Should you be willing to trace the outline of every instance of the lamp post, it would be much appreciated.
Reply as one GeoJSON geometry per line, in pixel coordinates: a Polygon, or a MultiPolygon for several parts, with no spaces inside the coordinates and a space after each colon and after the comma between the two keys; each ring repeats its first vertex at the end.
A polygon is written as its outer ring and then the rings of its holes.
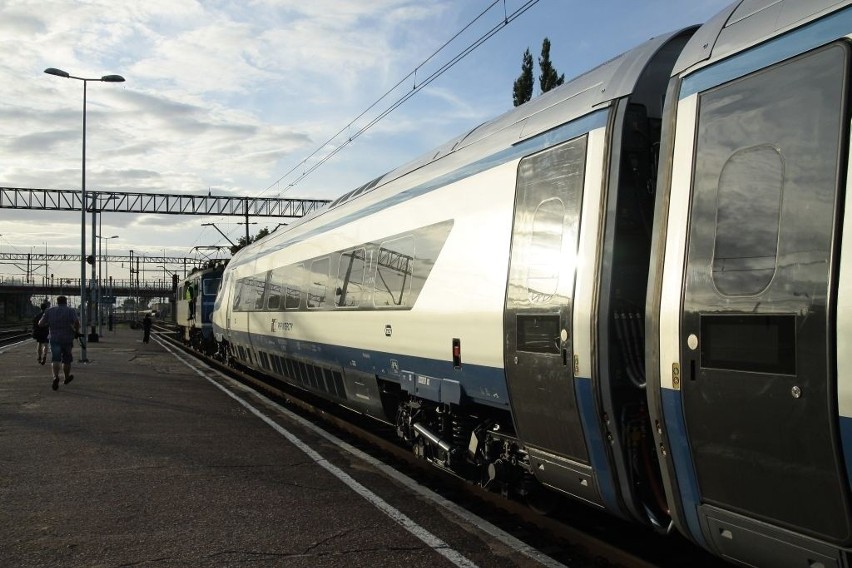
{"type": "Polygon", "coordinates": [[[98,259],[98,273],[100,280],[97,288],[98,290],[98,311],[97,315],[98,321],[98,334],[102,336],[102,307],[103,297],[101,292],[103,284],[108,277],[108,266],[109,262],[108,257],[108,252],[109,240],[118,238],[118,235],[106,237],[100,235],[96,235],[99,244],[98,259]],[[107,259],[107,264],[106,277],[103,276],[102,265],[103,256],[101,253],[103,241],[106,241],[107,259]]]}
{"type": "MultiPolygon", "coordinates": [[[[63,70],[51,67],[43,71],[48,74],[60,77],[81,80],[84,86],[83,92],[82,149],[81,218],[81,269],[80,292],[80,312],[81,328],[85,333],[86,325],[86,234],[85,228],[86,220],[86,168],[85,164],[86,152],[86,107],[87,83],[91,81],[112,82],[125,82],[124,78],[119,75],[106,75],[99,78],[88,78],[73,76],[63,70]]],[[[86,343],[81,342],[81,362],[88,362],[86,343]]],[[[97,339],[93,326],[92,335],[97,339]]]]}

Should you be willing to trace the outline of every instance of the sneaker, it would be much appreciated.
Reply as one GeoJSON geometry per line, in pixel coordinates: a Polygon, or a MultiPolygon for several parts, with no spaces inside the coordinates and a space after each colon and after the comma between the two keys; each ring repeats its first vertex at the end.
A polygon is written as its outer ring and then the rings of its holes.
{"type": "Polygon", "coordinates": [[[40,360],[40,364],[43,365],[46,363],[46,358],[44,358],[40,360]]]}
{"type": "Polygon", "coordinates": [[[74,378],[74,374],[70,375],[64,380],[64,384],[69,384],[74,378]]]}
{"type": "Polygon", "coordinates": [[[59,379],[57,378],[55,378],[52,383],[52,388],[54,391],[58,390],[59,384],[59,379]]]}

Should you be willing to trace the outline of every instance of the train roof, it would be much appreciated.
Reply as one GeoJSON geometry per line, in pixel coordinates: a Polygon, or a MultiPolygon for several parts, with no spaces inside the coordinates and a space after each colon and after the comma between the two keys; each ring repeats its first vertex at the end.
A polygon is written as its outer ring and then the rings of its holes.
{"type": "Polygon", "coordinates": [[[325,210],[331,209],[374,188],[385,184],[438,161],[448,155],[478,145],[478,152],[470,156],[471,160],[536,136],[553,128],[558,125],[570,122],[605,106],[612,101],[631,94],[641,74],[655,54],[674,37],[684,31],[680,30],[653,38],[627,52],[623,53],[576,77],[559,87],[532,99],[494,119],[482,124],[412,161],[336,199],[325,210]]]}
{"type": "Polygon", "coordinates": [[[426,177],[432,178],[494,154],[502,150],[607,107],[614,101],[632,93],[643,72],[656,54],[675,38],[693,31],[696,26],[658,36],[570,80],[561,86],[537,97],[453,139],[413,161],[389,172],[341,196],[327,206],[276,231],[257,243],[239,251],[231,263],[232,268],[251,261],[258,253],[248,251],[273,249],[291,240],[300,227],[313,220],[331,213],[357,198],[399,180],[398,192],[426,177]],[[410,184],[405,177],[416,173],[410,184]]]}
{"type": "Polygon", "coordinates": [[[846,5],[852,4],[852,0],[741,0],[730,5],[699,28],[682,52],[672,71],[674,76],[697,67],[703,67],[757,44],[795,26],[799,26],[846,5]]]}

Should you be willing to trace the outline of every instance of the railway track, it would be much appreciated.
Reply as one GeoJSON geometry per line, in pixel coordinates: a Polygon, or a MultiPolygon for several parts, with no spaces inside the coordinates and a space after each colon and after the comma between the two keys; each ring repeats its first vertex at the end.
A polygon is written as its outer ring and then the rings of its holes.
{"type": "Polygon", "coordinates": [[[458,478],[419,458],[409,448],[398,444],[394,428],[355,412],[330,404],[306,391],[275,381],[255,373],[231,368],[177,341],[174,329],[159,325],[154,328],[160,338],[225,374],[255,389],[324,428],[364,452],[385,463],[433,491],[486,520],[568,567],[647,567],[670,568],[689,566],[699,568],[721,568],[732,566],[712,556],[676,534],[663,536],[609,516],[577,502],[555,495],[558,502],[554,512],[547,515],[538,514],[528,506],[458,478]]]}
{"type": "Polygon", "coordinates": [[[0,346],[3,346],[21,341],[31,337],[31,331],[27,325],[23,324],[5,327],[0,328],[0,346]]]}

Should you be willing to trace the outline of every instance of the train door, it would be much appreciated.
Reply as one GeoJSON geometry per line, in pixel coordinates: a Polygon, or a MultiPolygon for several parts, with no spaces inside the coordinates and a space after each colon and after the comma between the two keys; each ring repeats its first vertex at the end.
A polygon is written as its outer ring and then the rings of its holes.
{"type": "MultiPolygon", "coordinates": [[[[509,275],[504,316],[505,366],[517,434],[528,447],[538,478],[560,467],[547,467],[544,461],[560,461],[553,455],[571,460],[554,465],[571,468],[589,463],[574,386],[571,330],[580,214],[587,142],[586,135],[521,160],[518,170],[509,275]]],[[[578,493],[590,489],[589,472],[580,467],[579,475],[570,474],[571,480],[584,479],[578,493]]],[[[562,487],[571,483],[558,482],[562,487]]]]}
{"type": "Polygon", "coordinates": [[[835,277],[846,155],[848,46],[835,44],[698,93],[692,193],[680,336],[683,411],[702,503],[836,542],[846,541],[850,534],[850,506],[838,439],[834,320],[835,277]]]}

